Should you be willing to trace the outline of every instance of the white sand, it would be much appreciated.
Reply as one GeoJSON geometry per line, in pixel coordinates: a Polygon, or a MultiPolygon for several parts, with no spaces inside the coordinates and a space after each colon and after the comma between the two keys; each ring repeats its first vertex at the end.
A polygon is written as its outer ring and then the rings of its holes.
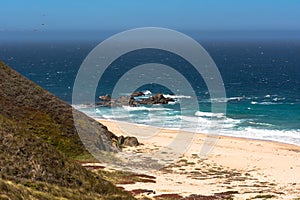
{"type": "MultiPolygon", "coordinates": [[[[292,145],[274,142],[219,136],[212,136],[211,151],[204,157],[199,158],[199,152],[203,146],[205,140],[208,140],[207,135],[201,134],[196,134],[173,130],[162,129],[153,127],[141,126],[120,122],[100,120],[108,129],[118,135],[123,135],[136,136],[144,145],[133,148],[126,148],[123,152],[137,152],[141,155],[156,151],[162,155],[161,159],[170,158],[173,164],[163,169],[157,170],[149,169],[148,174],[156,177],[156,183],[138,183],[130,185],[121,185],[128,190],[139,189],[149,189],[154,190],[156,194],[169,193],[176,193],[186,196],[192,194],[198,194],[209,195],[220,192],[233,191],[238,191],[240,194],[234,194],[235,199],[245,199],[267,194],[276,195],[275,199],[287,199],[300,198],[300,147],[292,145]],[[165,146],[171,147],[162,151],[158,150],[165,146]],[[169,145],[175,141],[175,146],[169,145]],[[185,147],[189,147],[184,151],[185,147]]],[[[159,154],[151,154],[151,156],[156,156],[159,154]]]]}

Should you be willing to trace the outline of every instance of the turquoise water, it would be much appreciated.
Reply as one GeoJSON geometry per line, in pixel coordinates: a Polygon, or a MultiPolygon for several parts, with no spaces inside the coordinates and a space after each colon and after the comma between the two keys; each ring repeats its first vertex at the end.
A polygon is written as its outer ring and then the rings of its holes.
{"type": "MultiPolygon", "coordinates": [[[[226,98],[218,99],[211,99],[205,84],[195,73],[191,66],[183,59],[171,53],[150,49],[136,51],[122,56],[111,65],[100,80],[96,96],[112,93],[116,83],[124,73],[136,66],[146,63],[161,63],[172,67],[180,72],[192,85],[195,96],[187,91],[172,91],[162,86],[150,83],[137,89],[145,92],[149,95],[161,92],[176,99],[175,104],[165,105],[143,106],[135,108],[128,107],[110,108],[87,106],[84,101],[79,105],[73,105],[93,117],[116,120],[175,129],[181,129],[206,133],[211,132],[218,134],[278,141],[300,145],[300,42],[284,40],[276,41],[201,41],[200,42],[212,57],[218,67],[223,79],[226,92],[226,98]],[[211,112],[212,101],[216,105],[226,103],[227,111],[225,115],[211,112]],[[196,101],[200,109],[183,105],[190,105],[196,101]]],[[[27,43],[0,43],[0,59],[7,63],[21,73],[50,91],[67,102],[71,104],[72,100],[72,90],[75,78],[82,61],[98,42],[43,42],[27,43]]],[[[125,95],[123,92],[116,95],[125,95]]],[[[171,76],[169,81],[173,81],[171,76]]]]}

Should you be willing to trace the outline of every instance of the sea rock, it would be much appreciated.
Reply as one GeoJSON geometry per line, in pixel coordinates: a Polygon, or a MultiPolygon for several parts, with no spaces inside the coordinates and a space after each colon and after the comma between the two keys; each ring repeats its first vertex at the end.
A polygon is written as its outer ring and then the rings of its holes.
{"type": "Polygon", "coordinates": [[[150,97],[151,98],[145,99],[143,99],[138,103],[143,104],[151,105],[156,104],[168,104],[170,102],[174,102],[175,100],[171,98],[167,98],[162,95],[164,94],[159,93],[155,95],[150,97]]]}
{"type": "Polygon", "coordinates": [[[108,94],[107,94],[103,96],[99,96],[99,99],[102,101],[110,101],[111,100],[111,96],[108,94]]]}
{"type": "Polygon", "coordinates": [[[115,107],[128,106],[135,107],[141,104],[142,105],[146,105],[163,104],[167,104],[170,102],[174,102],[175,100],[171,98],[165,98],[163,94],[159,93],[155,95],[148,98],[144,98],[137,100],[136,101],[135,97],[144,96],[144,93],[142,92],[135,92],[128,96],[122,96],[115,99],[111,98],[111,96],[109,95],[101,96],[98,98],[102,101],[96,103],[96,105],[107,107],[115,107]]]}
{"type": "Polygon", "coordinates": [[[139,145],[139,143],[136,137],[132,137],[128,136],[124,138],[123,146],[124,144],[124,146],[128,146],[135,147],[139,145]]]}
{"type": "Polygon", "coordinates": [[[135,107],[138,106],[138,103],[132,96],[129,101],[129,106],[135,107]]]}
{"type": "Polygon", "coordinates": [[[137,91],[137,92],[132,93],[131,96],[132,97],[138,97],[146,95],[142,92],[137,91]]]}
{"type": "Polygon", "coordinates": [[[130,106],[131,102],[132,104],[131,100],[132,101],[130,96],[122,96],[116,99],[113,99],[112,104],[111,106],[114,107],[129,106],[130,106]]]}

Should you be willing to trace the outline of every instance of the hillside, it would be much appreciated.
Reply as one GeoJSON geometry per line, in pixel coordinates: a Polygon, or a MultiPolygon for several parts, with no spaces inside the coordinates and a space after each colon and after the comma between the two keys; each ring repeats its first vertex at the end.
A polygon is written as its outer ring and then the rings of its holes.
{"type": "MultiPolygon", "coordinates": [[[[73,159],[84,155],[89,155],[82,143],[73,124],[72,113],[72,107],[57,98],[34,83],[17,73],[2,62],[0,62],[0,199],[59,199],[63,198],[68,199],[133,199],[128,193],[121,190],[109,182],[82,167],[82,166],[73,159]]],[[[110,148],[115,150],[107,136],[111,134],[103,125],[89,118],[80,112],[75,113],[83,119],[80,128],[96,136],[99,141],[95,140],[94,146],[99,143],[104,144],[106,148],[110,148]]]]}
{"type": "MultiPolygon", "coordinates": [[[[43,139],[60,151],[69,156],[74,158],[87,152],[78,135],[73,120],[72,107],[41,87],[21,75],[0,61],[0,113],[6,118],[18,122],[18,127],[19,127],[30,132],[38,137],[43,139]]],[[[94,146],[101,144],[102,149],[107,148],[105,149],[117,150],[111,145],[111,141],[107,139],[106,135],[112,135],[105,127],[98,122],[88,117],[81,112],[75,111],[75,115],[80,119],[81,123],[78,128],[87,133],[90,137],[94,137],[92,141],[94,141],[94,146]]]]}

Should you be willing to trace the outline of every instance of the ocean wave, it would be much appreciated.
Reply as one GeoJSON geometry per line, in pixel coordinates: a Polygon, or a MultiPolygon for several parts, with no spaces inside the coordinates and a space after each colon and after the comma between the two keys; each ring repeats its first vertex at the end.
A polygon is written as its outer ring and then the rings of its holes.
{"type": "Polygon", "coordinates": [[[282,130],[268,129],[264,129],[253,127],[245,127],[245,128],[238,130],[234,130],[220,131],[220,135],[226,135],[230,136],[247,138],[252,139],[268,140],[280,142],[293,144],[298,145],[300,145],[300,130],[282,130]]]}
{"type": "Polygon", "coordinates": [[[267,95],[265,95],[264,98],[271,98],[271,95],[269,94],[267,95]]]}
{"type": "Polygon", "coordinates": [[[267,102],[265,101],[263,102],[251,101],[251,104],[254,105],[272,105],[277,104],[279,103],[271,102],[267,102]]]}
{"type": "Polygon", "coordinates": [[[127,111],[164,111],[173,110],[169,108],[159,107],[148,107],[142,106],[134,107],[126,106],[122,106],[123,109],[127,111]]]}
{"type": "Polygon", "coordinates": [[[149,90],[146,90],[141,92],[145,93],[143,94],[146,95],[151,95],[153,93],[149,90]]]}
{"type": "Polygon", "coordinates": [[[77,105],[73,104],[72,105],[73,108],[78,110],[88,108],[92,108],[93,106],[94,105],[88,104],[75,104],[77,105]]]}
{"type": "Polygon", "coordinates": [[[188,99],[193,98],[191,96],[181,95],[177,95],[164,94],[162,95],[167,98],[180,99],[184,99],[182,98],[188,99]]]}
{"type": "Polygon", "coordinates": [[[281,104],[283,103],[277,102],[260,102],[256,104],[261,105],[272,105],[281,104]]]}
{"type": "Polygon", "coordinates": [[[271,103],[263,103],[266,102],[279,103],[283,103],[286,101],[286,97],[281,97],[277,95],[265,95],[265,96],[258,97],[260,96],[248,96],[250,97],[244,96],[231,97],[223,98],[216,98],[206,99],[202,100],[202,102],[219,103],[238,102],[250,101],[251,104],[259,104],[266,105],[271,103]]]}
{"type": "Polygon", "coordinates": [[[276,97],[271,100],[276,102],[279,101],[283,101],[287,98],[283,97],[276,97]]]}
{"type": "Polygon", "coordinates": [[[176,101],[174,102],[168,102],[169,105],[173,105],[177,103],[176,101]]]}
{"type": "Polygon", "coordinates": [[[240,123],[243,121],[239,120],[238,120],[226,117],[215,119],[213,119],[205,117],[197,117],[185,116],[181,116],[182,121],[183,119],[183,124],[186,124],[186,126],[190,126],[191,124],[196,125],[197,125],[199,130],[199,127],[201,131],[206,130],[220,130],[227,129],[235,127],[240,123]],[[184,122],[188,122],[189,123],[184,123],[184,122]]]}
{"type": "Polygon", "coordinates": [[[218,113],[206,112],[196,111],[195,114],[195,116],[206,117],[218,117],[219,118],[224,116],[224,114],[222,113],[218,113]]]}
{"type": "Polygon", "coordinates": [[[241,97],[236,97],[220,98],[213,98],[205,100],[202,100],[206,102],[217,103],[224,103],[236,101],[241,101],[245,99],[247,99],[247,97],[243,96],[241,97]]]}
{"type": "Polygon", "coordinates": [[[97,119],[102,118],[102,119],[117,120],[127,122],[171,129],[177,129],[194,132],[210,134],[224,135],[236,137],[240,137],[254,139],[269,140],[300,145],[300,130],[284,130],[276,129],[274,125],[257,121],[241,119],[235,119],[227,117],[222,114],[198,111],[194,113],[194,116],[182,115],[175,110],[158,106],[148,107],[132,107],[126,106],[119,108],[113,108],[113,110],[100,109],[95,111],[90,105],[86,105],[76,105],[75,108],[81,108],[81,110],[90,116],[97,119]],[[148,113],[142,111],[158,111],[148,113]],[[129,112],[127,111],[140,111],[138,112],[129,112]]]}
{"type": "Polygon", "coordinates": [[[261,126],[266,126],[271,127],[275,125],[272,124],[260,122],[257,122],[249,121],[249,124],[261,126]]]}
{"type": "MultiPolygon", "coordinates": [[[[188,99],[193,97],[186,95],[177,95],[167,94],[163,94],[164,97],[169,98],[177,99],[188,98],[188,99]]],[[[143,90],[142,93],[143,91],[144,95],[148,97],[152,95],[153,94],[152,91],[148,90],[143,90]]]]}
{"type": "Polygon", "coordinates": [[[104,115],[106,114],[102,115],[103,118],[108,119],[113,119],[111,120],[116,119],[126,119],[130,116],[126,115],[104,115]]]}
{"type": "Polygon", "coordinates": [[[224,103],[228,102],[229,98],[210,98],[212,99],[208,99],[207,102],[216,103],[224,103]]]}

